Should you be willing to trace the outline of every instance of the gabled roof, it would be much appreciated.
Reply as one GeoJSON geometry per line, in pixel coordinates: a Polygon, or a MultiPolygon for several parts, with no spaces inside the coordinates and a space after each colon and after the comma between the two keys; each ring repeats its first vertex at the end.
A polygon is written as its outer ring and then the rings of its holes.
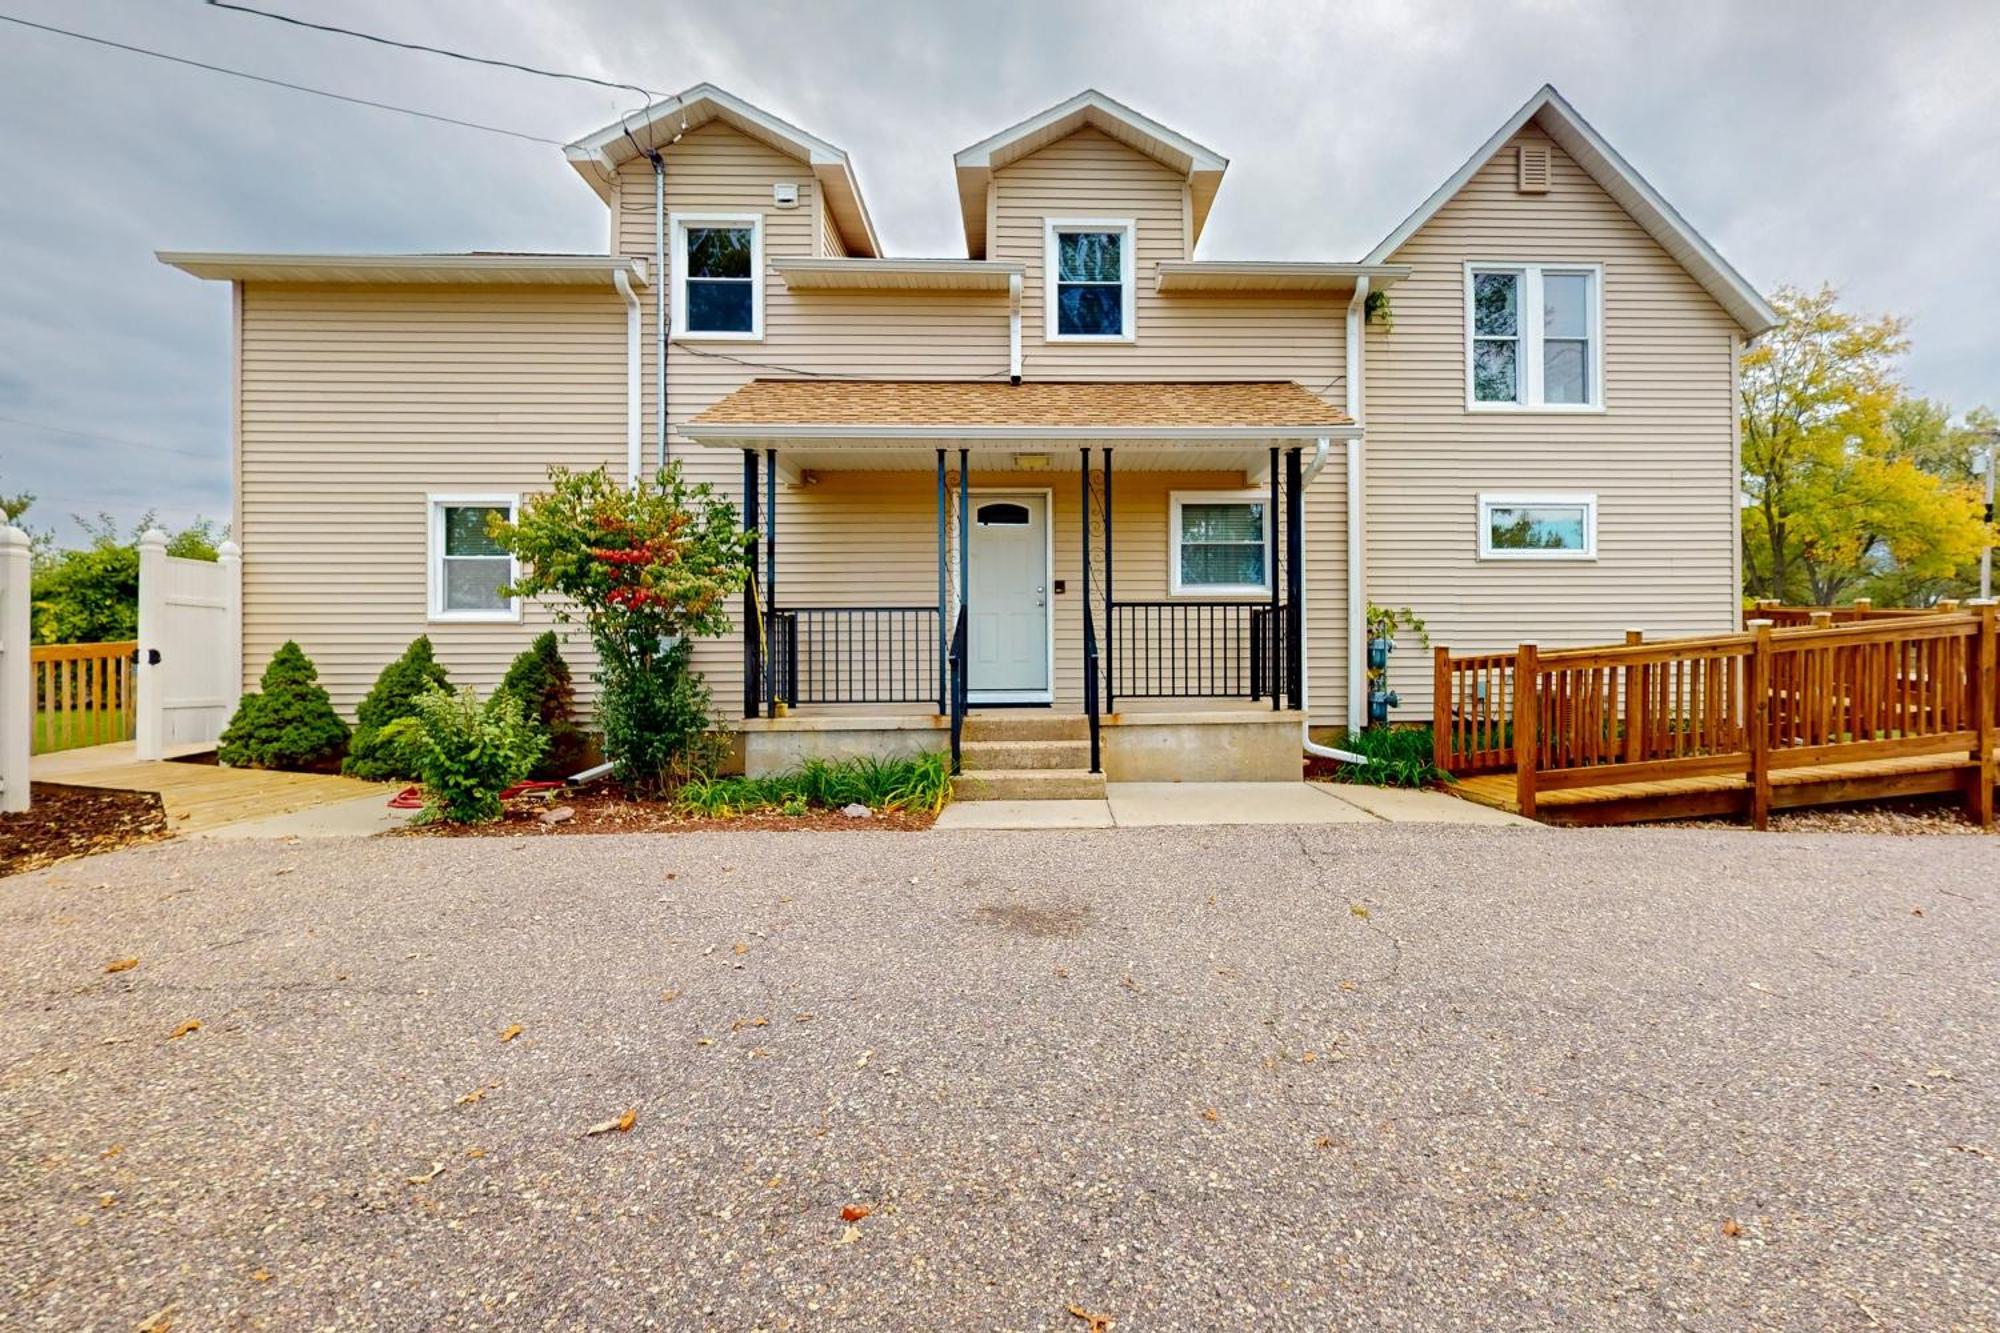
{"type": "Polygon", "coordinates": [[[1440,210],[1525,126],[1533,121],[1706,289],[1752,337],[1776,325],[1780,320],[1770,305],[1551,85],[1544,85],[1447,180],[1366,257],[1366,263],[1383,263],[1440,210]]]}
{"type": "Polygon", "coordinates": [[[602,199],[610,200],[610,185],[620,165],[644,154],[649,147],[664,147],[680,133],[719,120],[778,151],[808,164],[822,189],[847,252],[859,256],[877,256],[881,249],[846,152],[711,84],[701,83],[580,139],[564,148],[565,156],[602,199]]]}
{"type": "Polygon", "coordinates": [[[1192,236],[1198,240],[1228,163],[1226,158],[1097,91],[1088,89],[1073,97],[965,149],[954,155],[968,254],[983,259],[986,251],[986,201],[992,173],[1089,125],[1185,177],[1189,184],[1193,209],[1192,236]]]}

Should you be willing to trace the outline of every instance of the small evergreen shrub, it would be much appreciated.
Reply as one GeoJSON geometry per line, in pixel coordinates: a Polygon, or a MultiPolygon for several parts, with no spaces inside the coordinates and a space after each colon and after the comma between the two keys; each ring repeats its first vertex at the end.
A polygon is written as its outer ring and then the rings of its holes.
{"type": "Polygon", "coordinates": [[[398,719],[415,715],[415,700],[431,689],[448,686],[446,669],[435,660],[432,644],[427,635],[416,638],[399,658],[386,666],[356,709],[356,727],[341,771],[347,775],[374,781],[407,780],[416,776],[409,762],[387,737],[387,728],[398,719]]]}
{"type": "Polygon", "coordinates": [[[722,817],[762,812],[800,815],[813,808],[836,809],[857,803],[873,810],[937,812],[950,797],[951,781],[947,757],[939,751],[903,758],[882,759],[869,756],[840,760],[808,759],[798,770],[762,777],[697,777],[684,784],[676,795],[677,806],[690,813],[722,817]]]}
{"type": "Polygon", "coordinates": [[[348,729],[333,708],[326,690],[317,683],[316,669],[296,643],[288,640],[277,650],[261,677],[259,691],[245,695],[219,741],[218,758],[224,765],[276,769],[305,769],[323,765],[337,757],[348,738],[348,729]]]}
{"type": "Polygon", "coordinates": [[[412,764],[421,783],[424,803],[415,822],[484,823],[498,819],[504,810],[499,793],[525,778],[541,755],[547,740],[538,726],[527,718],[520,700],[502,690],[482,704],[470,685],[457,692],[437,687],[414,700],[412,715],[392,721],[384,731],[412,764]]]}
{"type": "Polygon", "coordinates": [[[547,748],[531,776],[542,778],[567,778],[583,768],[588,746],[587,737],[575,719],[575,700],[572,673],[559,651],[557,637],[553,630],[539,634],[530,647],[513,660],[499,687],[522,702],[527,718],[537,723],[548,738],[547,748]]]}

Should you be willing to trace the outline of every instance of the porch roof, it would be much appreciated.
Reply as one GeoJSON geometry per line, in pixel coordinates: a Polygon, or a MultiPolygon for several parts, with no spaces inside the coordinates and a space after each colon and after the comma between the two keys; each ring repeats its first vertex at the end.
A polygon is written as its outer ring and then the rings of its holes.
{"type": "Polygon", "coordinates": [[[799,440],[869,443],[1019,440],[1206,442],[1293,441],[1349,437],[1358,432],[1343,411],[1295,382],[1033,381],[1019,383],[969,381],[761,379],[750,382],[707,409],[682,429],[698,443],[721,447],[799,440]]]}

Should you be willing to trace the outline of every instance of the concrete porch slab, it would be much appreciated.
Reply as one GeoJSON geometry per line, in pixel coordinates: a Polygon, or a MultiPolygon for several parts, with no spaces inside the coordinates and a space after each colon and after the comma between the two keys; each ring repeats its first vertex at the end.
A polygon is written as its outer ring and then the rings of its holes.
{"type": "Polygon", "coordinates": [[[1048,829],[1113,827],[1114,821],[1108,801],[1101,799],[1058,799],[1054,800],[995,800],[954,802],[941,812],[932,827],[939,829],[1048,829]]]}
{"type": "Polygon", "coordinates": [[[417,814],[414,810],[389,808],[390,793],[381,793],[263,817],[258,817],[190,831],[190,837],[219,839],[364,837],[401,827],[417,814]]]}
{"type": "Polygon", "coordinates": [[[1305,782],[1202,782],[1194,783],[1107,783],[1107,797],[1115,823],[1120,826],[1374,823],[1377,817],[1354,805],[1336,799],[1305,782]]]}

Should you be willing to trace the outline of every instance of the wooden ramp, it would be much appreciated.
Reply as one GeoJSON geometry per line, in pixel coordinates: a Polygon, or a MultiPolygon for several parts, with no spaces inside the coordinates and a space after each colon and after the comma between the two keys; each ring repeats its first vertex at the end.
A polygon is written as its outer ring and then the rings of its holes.
{"type": "Polygon", "coordinates": [[[137,760],[135,744],[124,742],[35,756],[31,762],[31,782],[150,792],[160,796],[172,832],[198,832],[245,820],[289,813],[373,795],[388,796],[391,786],[338,776],[227,768],[205,763],[137,760]]]}
{"type": "MultiPolygon", "coordinates": [[[[1633,783],[1616,783],[1537,793],[1537,818],[1559,825],[1599,825],[1718,816],[1749,818],[1753,786],[1743,775],[1712,775],[1633,783]]],[[[1908,796],[1964,792],[1977,778],[1979,766],[1967,757],[1918,755],[1775,770],[1771,775],[1771,809],[1791,809],[1908,796]]],[[[1493,808],[1518,813],[1516,774],[1504,771],[1465,778],[1452,787],[1459,796],[1493,808]]]]}

